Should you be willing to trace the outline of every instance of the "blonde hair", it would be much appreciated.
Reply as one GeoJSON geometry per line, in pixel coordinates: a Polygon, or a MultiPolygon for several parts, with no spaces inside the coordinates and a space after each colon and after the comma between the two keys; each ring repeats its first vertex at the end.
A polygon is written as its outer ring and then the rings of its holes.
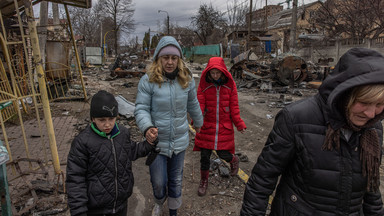
{"type": "MultiPolygon", "coordinates": [[[[161,89],[161,85],[164,80],[163,79],[163,70],[160,57],[159,57],[152,63],[147,73],[149,77],[149,82],[158,84],[161,89]]],[[[177,77],[177,80],[183,89],[187,88],[192,78],[189,70],[186,66],[184,62],[180,57],[178,60],[177,67],[179,70],[177,77]]]]}
{"type": "Polygon", "coordinates": [[[384,84],[371,84],[367,85],[364,85],[353,88],[350,98],[348,102],[347,106],[348,110],[354,103],[358,102],[369,103],[367,104],[374,103],[384,103],[384,84]]]}

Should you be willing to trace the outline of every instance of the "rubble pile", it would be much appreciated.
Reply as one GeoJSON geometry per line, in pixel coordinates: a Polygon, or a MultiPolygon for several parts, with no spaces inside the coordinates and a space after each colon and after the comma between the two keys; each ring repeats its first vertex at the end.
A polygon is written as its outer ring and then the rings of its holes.
{"type": "Polygon", "coordinates": [[[314,63],[309,61],[305,61],[302,57],[289,53],[284,54],[276,57],[271,56],[263,57],[259,57],[250,50],[248,50],[234,58],[232,62],[233,64],[229,71],[235,79],[240,80],[240,87],[250,88],[255,86],[262,90],[271,90],[273,86],[289,86],[293,88],[317,88],[319,84],[330,72],[330,67],[322,62],[318,63],[314,63]]]}
{"type": "Polygon", "coordinates": [[[146,69],[145,58],[144,56],[132,55],[128,53],[124,54],[120,54],[116,59],[114,63],[110,65],[110,68],[111,76],[114,77],[116,76],[120,78],[129,77],[139,77],[146,73],[146,69]]]}

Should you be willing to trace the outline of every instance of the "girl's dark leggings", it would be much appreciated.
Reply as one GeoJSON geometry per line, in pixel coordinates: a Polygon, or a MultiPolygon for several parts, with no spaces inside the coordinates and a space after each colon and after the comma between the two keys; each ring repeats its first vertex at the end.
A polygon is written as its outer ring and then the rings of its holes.
{"type": "MultiPolygon", "coordinates": [[[[211,149],[206,149],[202,148],[200,149],[201,153],[201,157],[200,162],[201,166],[201,170],[209,170],[210,166],[210,158],[212,151],[211,149]]],[[[227,162],[230,162],[232,159],[233,155],[227,150],[216,150],[217,154],[219,157],[227,162]]]]}

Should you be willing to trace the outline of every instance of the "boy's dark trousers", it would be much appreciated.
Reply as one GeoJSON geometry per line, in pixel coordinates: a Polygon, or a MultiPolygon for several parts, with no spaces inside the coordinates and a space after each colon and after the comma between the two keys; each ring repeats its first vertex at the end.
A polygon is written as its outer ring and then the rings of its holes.
{"type": "Polygon", "coordinates": [[[127,216],[127,206],[126,204],[125,208],[118,212],[114,214],[85,214],[88,216],[127,216]]]}

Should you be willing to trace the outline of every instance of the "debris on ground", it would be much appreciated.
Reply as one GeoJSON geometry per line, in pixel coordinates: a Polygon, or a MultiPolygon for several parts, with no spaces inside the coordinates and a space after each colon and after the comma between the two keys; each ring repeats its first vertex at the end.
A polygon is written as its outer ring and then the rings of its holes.
{"type": "Polygon", "coordinates": [[[291,53],[286,53],[276,57],[269,56],[269,57],[260,58],[251,50],[245,51],[247,52],[242,53],[234,58],[232,67],[229,70],[234,78],[235,79],[240,81],[238,88],[256,88],[268,92],[273,91],[273,87],[284,86],[288,86],[292,88],[314,88],[318,88],[319,85],[331,71],[329,66],[322,62],[318,64],[308,61],[306,61],[301,57],[291,53]]]}

